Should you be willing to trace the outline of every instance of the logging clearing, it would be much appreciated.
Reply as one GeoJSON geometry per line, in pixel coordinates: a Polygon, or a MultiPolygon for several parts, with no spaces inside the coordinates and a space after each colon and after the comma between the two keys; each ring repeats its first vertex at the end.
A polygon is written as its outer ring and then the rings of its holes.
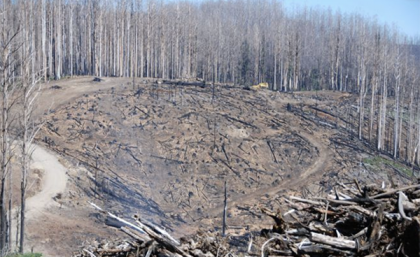
{"type": "MultiPolygon", "coordinates": [[[[52,105],[45,102],[43,115],[48,121],[37,136],[37,141],[57,154],[68,169],[69,182],[65,192],[54,200],[60,204],[50,210],[45,219],[38,222],[42,228],[30,236],[28,245],[36,245],[35,249],[47,249],[50,244],[58,245],[56,249],[45,250],[48,256],[59,256],[62,252],[72,253],[78,245],[85,245],[91,238],[106,239],[124,237],[119,232],[103,225],[103,216],[91,208],[89,200],[117,216],[128,221],[134,215],[159,227],[163,227],[175,238],[194,234],[198,231],[222,231],[224,203],[224,182],[227,182],[226,236],[241,236],[270,228],[273,222],[260,211],[261,206],[274,210],[282,206],[282,197],[293,195],[300,197],[327,197],[331,189],[351,182],[357,177],[361,185],[373,183],[388,188],[406,184],[413,174],[406,174],[406,167],[387,156],[376,154],[372,147],[357,138],[357,127],[353,127],[351,120],[357,118],[357,112],[345,107],[331,108],[340,104],[358,100],[352,94],[338,92],[298,93],[281,93],[264,90],[250,91],[238,86],[219,84],[212,85],[194,82],[143,80],[133,85],[129,79],[108,78],[97,84],[91,76],[56,82],[57,88],[44,88],[41,99],[55,98],[52,105]],[[76,223],[78,232],[62,235],[61,230],[74,232],[76,223]],[[58,228],[51,220],[63,223],[58,228]]],[[[117,226],[113,220],[107,219],[106,225],[117,226]]],[[[315,235],[317,241],[326,239],[315,235]]]]}

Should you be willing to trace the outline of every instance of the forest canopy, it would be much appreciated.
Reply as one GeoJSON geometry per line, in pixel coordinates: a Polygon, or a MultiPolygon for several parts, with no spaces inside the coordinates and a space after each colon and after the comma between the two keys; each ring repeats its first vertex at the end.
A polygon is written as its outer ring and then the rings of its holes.
{"type": "Polygon", "coordinates": [[[30,0],[10,1],[0,0],[2,58],[0,62],[3,73],[2,85],[20,75],[32,74],[31,82],[37,77],[43,80],[60,79],[65,76],[83,75],[129,77],[150,77],[168,79],[184,79],[199,78],[212,83],[233,83],[246,86],[268,81],[270,89],[287,92],[301,90],[337,90],[359,94],[357,110],[358,119],[354,121],[359,139],[366,139],[380,151],[385,151],[397,158],[402,155],[408,163],[420,163],[420,110],[419,97],[420,45],[418,41],[408,37],[394,26],[379,23],[374,19],[356,13],[350,14],[315,8],[302,7],[292,11],[284,7],[281,1],[255,0],[206,1],[195,2],[191,1],[121,0],[81,0],[75,1],[53,0],[30,0]]]}
{"type": "MultiPolygon", "coordinates": [[[[33,56],[33,69],[43,71],[44,79],[76,75],[155,77],[164,78],[185,78],[200,77],[207,81],[249,84],[268,81],[274,90],[328,89],[358,92],[362,81],[369,85],[387,69],[387,79],[392,80],[396,62],[407,73],[419,65],[412,54],[420,47],[397,29],[357,14],[345,14],[329,10],[304,8],[291,10],[285,8],[280,1],[266,1],[262,0],[203,1],[199,2],[179,1],[175,2],[131,0],[116,1],[102,0],[66,1],[62,0],[29,0],[25,1],[1,1],[3,28],[9,34],[19,30],[19,41],[30,45],[28,49],[33,56]]],[[[14,58],[23,55],[22,51],[17,51],[14,58]]],[[[402,79],[412,79],[409,74],[402,79]]]]}

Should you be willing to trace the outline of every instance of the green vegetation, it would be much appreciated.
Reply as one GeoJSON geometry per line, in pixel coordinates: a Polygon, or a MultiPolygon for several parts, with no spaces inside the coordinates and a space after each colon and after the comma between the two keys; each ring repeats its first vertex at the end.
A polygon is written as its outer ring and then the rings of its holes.
{"type": "Polygon", "coordinates": [[[411,169],[404,165],[400,163],[393,160],[387,159],[383,157],[376,155],[378,156],[374,156],[367,158],[363,159],[364,164],[371,166],[375,171],[379,171],[386,166],[390,166],[410,176],[412,175],[412,173],[411,169]]]}
{"type": "Polygon", "coordinates": [[[7,255],[7,257],[42,257],[42,254],[40,253],[26,253],[24,254],[15,254],[7,255]]]}

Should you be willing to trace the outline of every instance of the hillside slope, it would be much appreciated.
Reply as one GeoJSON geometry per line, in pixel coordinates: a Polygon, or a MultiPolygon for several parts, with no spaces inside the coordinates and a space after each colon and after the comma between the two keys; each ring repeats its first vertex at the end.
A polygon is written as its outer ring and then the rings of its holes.
{"type": "Polygon", "coordinates": [[[102,82],[92,82],[91,76],[57,82],[58,88],[45,88],[41,100],[55,98],[52,108],[46,115],[47,122],[39,136],[39,140],[67,160],[66,164],[69,168],[69,181],[68,190],[60,200],[62,208],[51,212],[51,219],[65,222],[56,227],[45,220],[47,229],[31,241],[46,245],[52,244],[57,246],[50,256],[68,251],[71,247],[62,247],[65,241],[67,246],[80,244],[88,238],[104,238],[103,231],[109,231],[98,223],[98,217],[88,206],[87,201],[97,202],[116,213],[127,218],[137,213],[142,217],[166,228],[178,236],[191,233],[199,228],[211,229],[220,227],[223,204],[223,185],[227,181],[229,211],[228,224],[234,227],[241,227],[251,230],[265,224],[270,225],[271,221],[251,213],[260,203],[276,209],[280,205],[276,198],[282,194],[323,194],[336,185],[337,181],[352,183],[354,177],[361,181],[389,185],[388,174],[394,175],[393,183],[404,183],[404,175],[398,175],[392,165],[382,165],[391,161],[384,157],[379,157],[366,145],[353,136],[354,129],[348,123],[348,119],[354,119],[351,113],[344,115],[345,105],[351,105],[355,100],[352,95],[335,92],[303,93],[287,94],[263,90],[254,91],[223,85],[201,87],[190,83],[169,82],[158,84],[151,80],[145,80],[133,87],[128,79],[109,78],[102,82]],[[63,229],[68,232],[79,231],[60,236],[55,231],[63,229]],[[40,239],[47,236],[51,240],[47,241],[40,239]],[[64,214],[72,209],[72,215],[64,214]]]}

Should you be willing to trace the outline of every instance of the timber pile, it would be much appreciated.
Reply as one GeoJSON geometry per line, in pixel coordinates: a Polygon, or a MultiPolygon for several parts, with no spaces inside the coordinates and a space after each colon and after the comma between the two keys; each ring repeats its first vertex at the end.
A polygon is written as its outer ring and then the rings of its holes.
{"type": "Polygon", "coordinates": [[[263,212],[273,218],[276,223],[272,231],[267,232],[270,239],[263,244],[262,251],[265,255],[281,255],[344,256],[420,256],[420,184],[387,190],[379,188],[375,185],[368,185],[362,188],[356,180],[354,189],[341,183],[340,188],[334,188],[328,198],[321,198],[305,199],[297,197],[289,197],[284,199],[290,209],[281,216],[280,212],[275,213],[266,209],[262,209],[263,212]]]}
{"type": "MultiPolygon", "coordinates": [[[[284,201],[288,210],[281,215],[280,211],[274,212],[265,208],[260,208],[261,212],[273,218],[275,224],[271,230],[262,230],[261,235],[249,240],[247,247],[230,244],[216,233],[200,233],[188,239],[182,239],[181,243],[172,237],[164,230],[137,217],[134,224],[117,217],[111,213],[107,213],[108,217],[107,224],[119,228],[132,238],[118,243],[96,243],[85,248],[78,254],[73,256],[82,257],[107,256],[183,256],[205,257],[224,256],[230,255],[265,256],[420,256],[420,184],[386,190],[370,184],[361,188],[356,180],[354,187],[342,184],[331,191],[327,198],[316,197],[308,199],[293,196],[285,197],[284,201]]],[[[96,209],[104,211],[93,204],[96,209]]]]}
{"type": "Polygon", "coordinates": [[[107,214],[107,225],[119,228],[123,232],[130,236],[131,240],[124,240],[120,242],[96,242],[84,247],[80,253],[73,255],[75,257],[119,256],[172,256],[179,256],[190,257],[194,256],[205,257],[211,257],[228,254],[226,242],[215,236],[209,236],[209,234],[198,234],[188,240],[184,239],[180,242],[174,238],[163,229],[149,222],[142,220],[138,216],[134,215],[135,223],[129,222],[111,213],[106,212],[92,202],[91,205],[100,211],[107,214]]]}
{"type": "Polygon", "coordinates": [[[196,257],[206,257],[227,256],[229,248],[225,241],[220,241],[221,237],[204,234],[195,236],[187,241],[183,241],[177,246],[175,242],[163,241],[148,237],[147,235],[140,236],[139,233],[132,229],[126,227],[122,230],[134,238],[131,240],[124,240],[117,242],[97,242],[85,248],[73,257],[88,257],[111,256],[125,256],[129,257],[146,256],[173,256],[196,257]]]}

